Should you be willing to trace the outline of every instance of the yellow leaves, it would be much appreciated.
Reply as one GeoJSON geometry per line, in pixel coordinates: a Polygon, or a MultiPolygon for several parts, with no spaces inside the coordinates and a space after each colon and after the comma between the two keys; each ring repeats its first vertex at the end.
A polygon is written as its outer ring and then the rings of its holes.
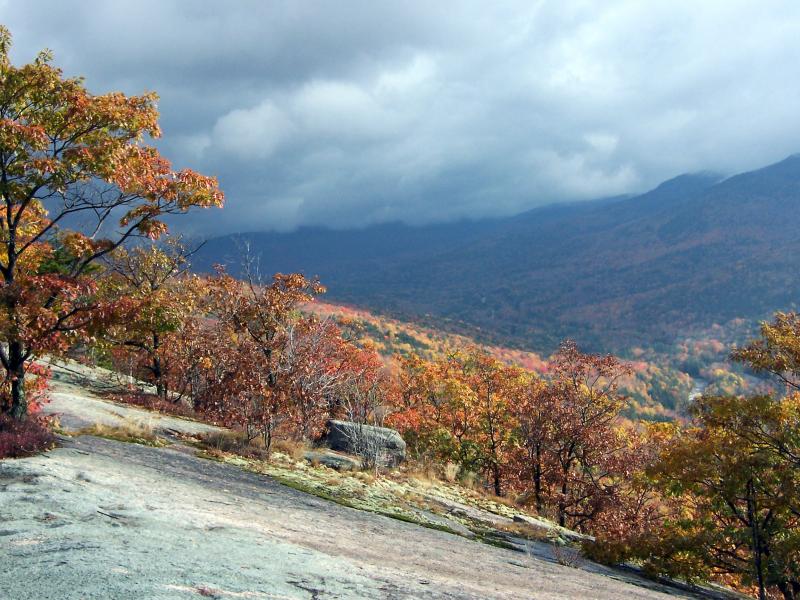
{"type": "Polygon", "coordinates": [[[4,148],[15,148],[21,145],[29,146],[32,150],[37,151],[44,150],[47,146],[48,140],[45,129],[40,125],[30,125],[7,118],[0,120],[0,145],[4,148]]]}
{"type": "Polygon", "coordinates": [[[76,232],[71,232],[62,236],[62,244],[67,251],[74,256],[80,258],[84,258],[92,254],[95,250],[93,241],[83,234],[76,232]]]}
{"type": "Polygon", "coordinates": [[[772,323],[763,322],[761,326],[761,339],[750,342],[747,346],[735,350],[730,354],[733,360],[749,364],[751,368],[757,372],[770,372],[784,382],[796,388],[800,385],[800,315],[793,312],[787,313],[777,312],[772,323]]]}
{"type": "Polygon", "coordinates": [[[141,234],[152,240],[156,240],[167,232],[168,228],[164,222],[152,219],[142,222],[137,228],[141,234]]]}

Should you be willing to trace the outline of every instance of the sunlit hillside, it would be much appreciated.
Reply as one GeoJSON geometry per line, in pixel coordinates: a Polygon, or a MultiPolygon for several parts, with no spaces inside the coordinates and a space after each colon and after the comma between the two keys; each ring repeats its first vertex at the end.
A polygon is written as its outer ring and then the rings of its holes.
{"type": "MultiPolygon", "coordinates": [[[[716,325],[694,337],[684,339],[658,351],[636,347],[628,351],[623,357],[632,365],[635,375],[624,382],[623,391],[632,398],[628,416],[650,420],[664,420],[679,417],[689,398],[702,391],[713,393],[744,393],[758,386],[760,381],[746,375],[729,361],[727,356],[732,346],[752,334],[752,325],[742,320],[734,320],[724,326],[716,325]]],[[[496,345],[481,344],[473,338],[424,325],[376,314],[360,308],[319,301],[306,305],[305,309],[322,317],[334,319],[358,342],[371,344],[391,363],[395,357],[415,353],[427,359],[439,357],[455,349],[479,344],[500,360],[544,375],[548,368],[548,355],[529,350],[496,345]]]]}

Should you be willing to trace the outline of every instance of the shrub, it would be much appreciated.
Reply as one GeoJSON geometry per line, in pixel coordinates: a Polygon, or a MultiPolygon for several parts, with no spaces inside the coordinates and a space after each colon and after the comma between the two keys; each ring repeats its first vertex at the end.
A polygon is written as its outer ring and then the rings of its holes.
{"type": "Polygon", "coordinates": [[[232,453],[247,458],[252,458],[259,459],[267,457],[268,454],[263,446],[259,447],[257,440],[249,440],[244,432],[234,430],[230,431],[220,430],[202,434],[199,438],[201,445],[210,450],[223,453],[232,453]]]}
{"type": "Polygon", "coordinates": [[[310,448],[308,443],[301,440],[283,439],[274,441],[273,446],[275,451],[283,453],[297,461],[302,460],[310,448]]]}
{"type": "Polygon", "coordinates": [[[451,462],[447,462],[443,468],[443,473],[445,480],[451,483],[455,482],[459,474],[460,470],[460,466],[456,463],[451,462]]]}
{"type": "Polygon", "coordinates": [[[45,419],[37,416],[33,416],[21,421],[16,420],[0,414],[0,459],[7,458],[16,458],[33,455],[53,447],[55,443],[55,436],[50,430],[45,419]]]}
{"type": "Polygon", "coordinates": [[[144,408],[151,411],[183,417],[192,418],[198,417],[194,410],[190,407],[181,402],[171,402],[163,399],[156,395],[139,391],[132,391],[132,392],[121,394],[109,394],[108,398],[113,401],[136,406],[144,408]]]}

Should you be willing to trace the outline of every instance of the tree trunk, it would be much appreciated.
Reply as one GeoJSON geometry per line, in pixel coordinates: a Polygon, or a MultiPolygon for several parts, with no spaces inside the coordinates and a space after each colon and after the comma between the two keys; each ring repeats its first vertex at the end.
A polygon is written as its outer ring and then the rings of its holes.
{"type": "Polygon", "coordinates": [[[566,506],[568,490],[568,479],[571,466],[568,464],[562,468],[562,478],[561,493],[558,505],[558,515],[559,525],[562,527],[566,527],[566,506]]]}
{"type": "Polygon", "coordinates": [[[796,600],[796,598],[793,587],[789,583],[785,582],[781,582],[777,584],[777,586],[781,592],[785,600],[796,600]]]}
{"type": "Polygon", "coordinates": [[[11,379],[11,405],[9,413],[12,418],[19,420],[24,420],[28,413],[28,403],[25,391],[24,383],[25,373],[25,363],[24,354],[21,341],[12,341],[9,345],[9,364],[8,375],[11,379]]]}
{"type": "Polygon", "coordinates": [[[494,483],[494,490],[496,496],[502,496],[501,475],[499,466],[495,460],[492,466],[493,477],[494,483]]]}
{"type": "Polygon", "coordinates": [[[151,368],[155,383],[157,396],[165,400],[167,399],[167,388],[164,381],[164,377],[161,359],[158,353],[160,346],[160,338],[158,334],[154,332],[152,348],[153,346],[152,364],[151,368]]]}
{"type": "Polygon", "coordinates": [[[263,432],[263,441],[267,457],[269,457],[271,452],[272,436],[272,426],[268,425],[263,432]]]}
{"type": "Polygon", "coordinates": [[[758,529],[758,522],[757,509],[755,503],[755,493],[753,480],[752,479],[747,482],[747,506],[748,518],[751,528],[753,549],[753,562],[759,591],[758,596],[759,600],[767,600],[762,560],[762,547],[758,529]]]}
{"type": "Polygon", "coordinates": [[[542,476],[541,453],[541,448],[539,444],[536,444],[535,453],[535,460],[533,476],[535,499],[535,503],[537,514],[541,514],[543,508],[542,489],[542,476]]]}

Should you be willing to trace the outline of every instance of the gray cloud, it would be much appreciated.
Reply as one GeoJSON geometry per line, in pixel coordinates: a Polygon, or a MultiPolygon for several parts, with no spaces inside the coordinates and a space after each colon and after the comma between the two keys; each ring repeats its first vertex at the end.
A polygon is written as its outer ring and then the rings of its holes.
{"type": "Polygon", "coordinates": [[[29,61],[41,47],[50,47],[67,73],[85,75],[91,90],[159,91],[164,133],[160,147],[176,164],[219,175],[229,200],[225,211],[184,219],[184,227],[203,233],[242,230],[287,229],[306,223],[341,227],[393,220],[415,223],[515,213],[545,203],[640,191],[683,171],[710,170],[730,173],[766,164],[800,150],[800,76],[800,6],[795,2],[694,1],[437,3],[406,2],[117,1],[0,1],[0,18],[15,34],[14,60],[29,61]]]}

